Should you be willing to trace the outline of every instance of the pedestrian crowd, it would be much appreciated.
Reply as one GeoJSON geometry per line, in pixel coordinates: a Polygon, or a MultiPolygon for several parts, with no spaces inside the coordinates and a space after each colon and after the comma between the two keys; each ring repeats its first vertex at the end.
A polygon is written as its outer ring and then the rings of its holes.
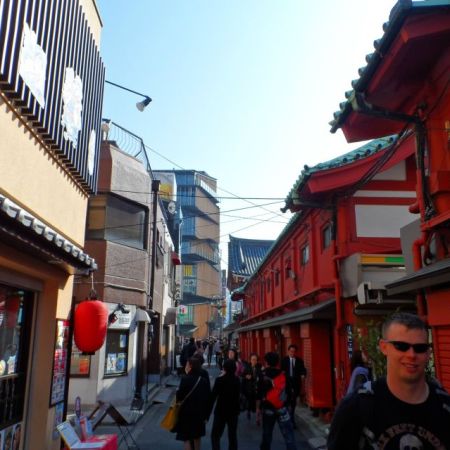
{"type": "MultiPolygon", "coordinates": [[[[386,357],[386,375],[374,379],[369,361],[363,350],[354,349],[350,362],[352,371],[346,395],[338,404],[334,413],[327,439],[327,450],[364,450],[368,449],[401,450],[450,450],[450,396],[438,381],[430,375],[429,363],[431,356],[431,347],[427,325],[417,315],[402,312],[391,315],[383,324],[378,349],[386,357]]],[[[220,450],[220,440],[227,426],[229,450],[237,450],[237,427],[239,414],[244,411],[248,420],[253,420],[263,429],[259,450],[270,450],[273,430],[277,423],[287,450],[296,450],[294,409],[304,393],[304,381],[307,373],[303,360],[296,355],[297,347],[290,344],[286,357],[282,358],[275,352],[265,353],[262,365],[256,352],[251,354],[248,361],[241,361],[237,349],[218,341],[209,341],[205,347],[192,339],[183,347],[181,360],[184,365],[184,371],[176,397],[178,402],[185,400],[175,429],[176,439],[184,442],[184,450],[200,450],[200,442],[205,433],[205,425],[213,413],[211,440],[212,450],[220,450]],[[222,372],[210,389],[208,371],[202,369],[206,349],[208,366],[211,362],[210,355],[215,355],[217,364],[222,372]]]]}
{"type": "Polygon", "coordinates": [[[241,361],[237,348],[230,345],[224,340],[196,341],[191,337],[181,349],[180,360],[182,378],[176,394],[176,401],[183,404],[174,430],[177,440],[184,441],[184,450],[199,450],[201,437],[206,433],[205,425],[213,414],[211,440],[212,450],[220,450],[220,441],[226,426],[228,437],[228,450],[238,450],[237,429],[239,414],[244,411],[248,421],[254,420],[262,429],[261,450],[270,450],[274,426],[278,424],[288,450],[296,450],[294,430],[296,427],[294,417],[295,407],[302,390],[302,383],[306,375],[306,369],[302,359],[296,356],[297,348],[294,344],[288,347],[288,356],[282,359],[274,352],[269,352],[264,355],[264,364],[261,364],[259,356],[255,353],[250,354],[249,361],[241,361]],[[209,385],[208,372],[202,368],[204,363],[211,365],[213,356],[222,374],[216,379],[212,390],[209,385]]]}

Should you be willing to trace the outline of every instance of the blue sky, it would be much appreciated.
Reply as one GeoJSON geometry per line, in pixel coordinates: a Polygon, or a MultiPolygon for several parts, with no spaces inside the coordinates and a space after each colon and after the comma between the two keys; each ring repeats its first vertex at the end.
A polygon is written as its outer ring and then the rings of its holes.
{"type": "Polygon", "coordinates": [[[319,1],[289,0],[189,0],[169,1],[137,0],[125,3],[118,0],[97,0],[103,24],[101,52],[106,68],[106,79],[151,96],[153,101],[143,113],[138,112],[133,104],[140,99],[108,84],[105,89],[103,115],[143,138],[144,142],[156,152],[149,152],[152,169],[180,168],[203,170],[218,180],[218,197],[268,198],[264,200],[221,199],[220,207],[228,216],[222,216],[221,235],[224,268],[226,266],[228,234],[246,238],[275,239],[291,215],[279,213],[279,209],[305,164],[312,165],[333,158],[360,145],[347,144],[341,132],[331,135],[328,124],[353,79],[358,78],[357,69],[365,64],[365,55],[373,51],[373,41],[382,36],[382,26],[395,2],[391,0],[327,0],[319,1]],[[253,206],[267,204],[264,208],[253,206]]]}

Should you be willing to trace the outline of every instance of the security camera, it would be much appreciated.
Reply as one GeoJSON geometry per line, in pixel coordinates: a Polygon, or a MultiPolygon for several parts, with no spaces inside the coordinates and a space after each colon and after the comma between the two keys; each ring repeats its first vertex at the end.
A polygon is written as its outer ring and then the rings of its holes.
{"type": "Polygon", "coordinates": [[[128,308],[123,304],[119,304],[118,307],[123,314],[127,314],[130,313],[130,309],[128,308]]]}

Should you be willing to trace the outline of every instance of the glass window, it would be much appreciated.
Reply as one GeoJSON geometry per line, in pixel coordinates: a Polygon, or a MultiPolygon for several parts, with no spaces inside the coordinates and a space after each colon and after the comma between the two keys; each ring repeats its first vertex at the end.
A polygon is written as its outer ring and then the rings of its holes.
{"type": "Polygon", "coordinates": [[[114,376],[126,375],[127,371],[128,353],[128,330],[108,329],[105,348],[105,369],[104,373],[105,377],[114,376]]]}
{"type": "Polygon", "coordinates": [[[126,245],[132,247],[142,249],[146,249],[147,213],[144,207],[114,196],[98,196],[89,201],[87,229],[87,239],[103,239],[126,245]]]}
{"type": "Polygon", "coordinates": [[[301,263],[302,265],[306,265],[309,261],[310,257],[310,253],[309,246],[307,243],[301,250],[301,263]]]}
{"type": "Polygon", "coordinates": [[[0,428],[4,428],[22,420],[25,400],[25,391],[31,327],[34,293],[4,285],[0,285],[0,428]]]}
{"type": "Polygon", "coordinates": [[[327,225],[322,231],[322,248],[325,249],[329,247],[331,243],[331,225],[327,225]]]}

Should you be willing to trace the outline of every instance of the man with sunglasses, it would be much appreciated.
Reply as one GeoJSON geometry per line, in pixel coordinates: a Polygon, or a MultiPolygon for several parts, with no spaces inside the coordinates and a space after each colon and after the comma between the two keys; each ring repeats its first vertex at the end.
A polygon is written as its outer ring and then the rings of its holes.
{"type": "Polygon", "coordinates": [[[431,347],[428,341],[428,332],[425,324],[417,315],[406,313],[396,313],[386,320],[382,328],[382,337],[379,344],[380,351],[387,357],[387,373],[385,378],[381,378],[372,383],[366,383],[364,388],[344,398],[338,406],[331,425],[327,443],[329,450],[383,449],[387,450],[408,449],[426,450],[431,449],[450,450],[450,397],[437,382],[426,379],[425,370],[430,359],[431,347]]]}

